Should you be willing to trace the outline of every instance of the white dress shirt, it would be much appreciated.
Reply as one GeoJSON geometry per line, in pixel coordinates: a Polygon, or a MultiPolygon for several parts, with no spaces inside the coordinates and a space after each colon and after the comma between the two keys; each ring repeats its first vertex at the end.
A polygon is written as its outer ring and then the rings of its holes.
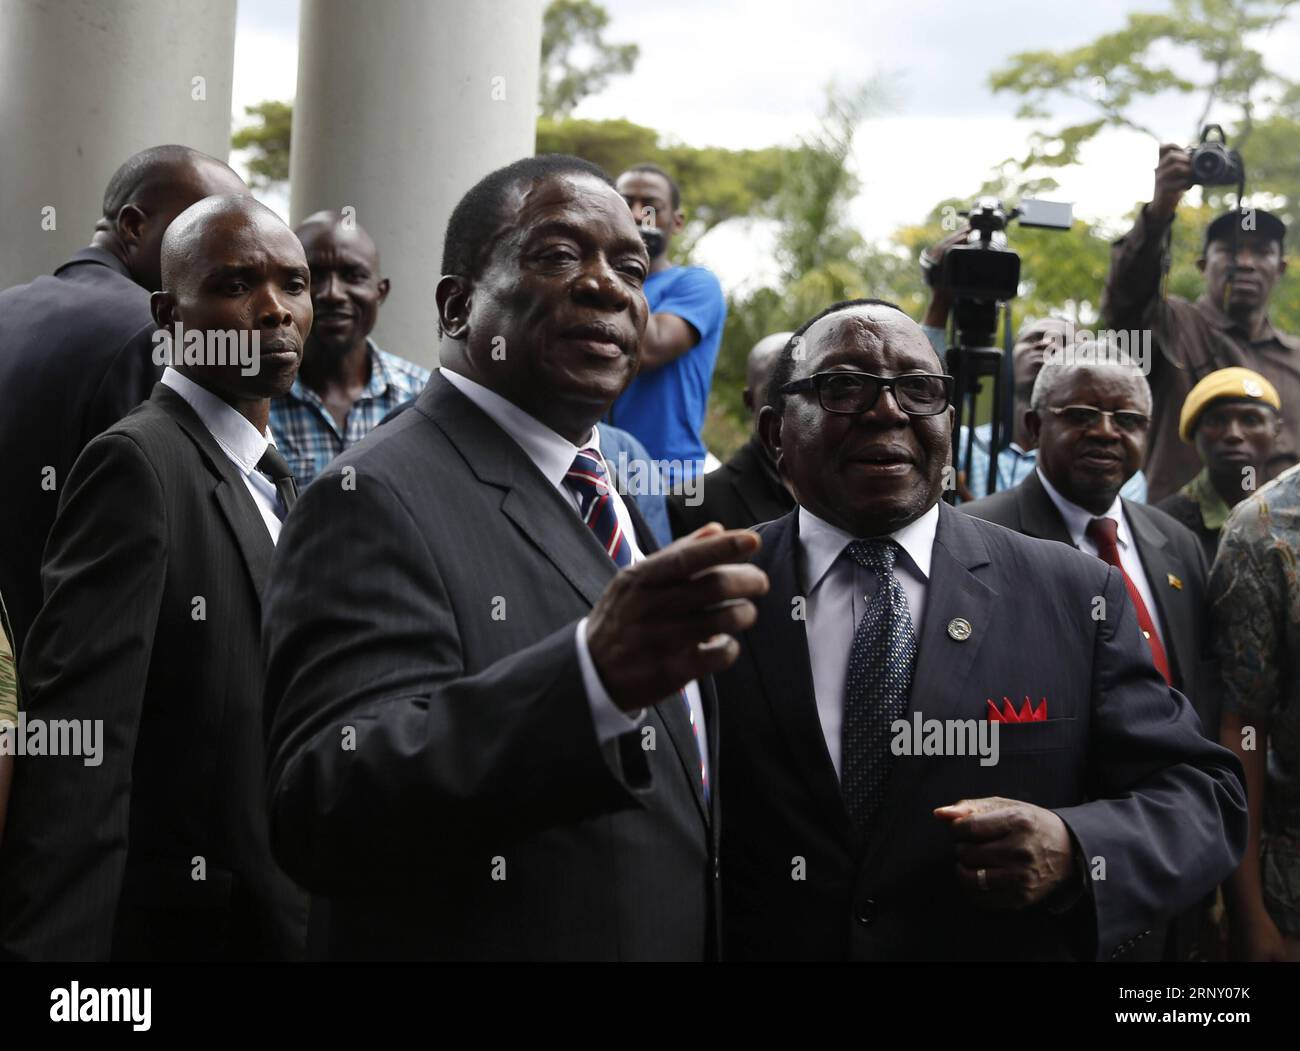
{"type": "MultiPolygon", "coordinates": [[[[510,436],[579,515],[580,503],[576,492],[563,482],[579,451],[587,447],[600,453],[598,429],[594,427],[585,445],[576,446],[508,400],[480,384],[449,369],[440,369],[441,375],[470,400],[510,436]]],[[[606,692],[590,653],[587,641],[587,618],[582,618],[577,627],[575,641],[585,689],[598,740],[602,744],[639,726],[644,716],[631,717],[618,708],[606,692]]],[[[633,563],[645,558],[635,541],[635,527],[623,500],[610,478],[610,491],[619,524],[630,547],[633,563]]],[[[707,737],[698,684],[692,681],[685,689],[697,730],[702,761],[707,765],[707,737]]]]}
{"type": "MultiPolygon", "coordinates": [[[[847,668],[856,628],[879,584],[879,578],[844,552],[855,537],[821,519],[802,506],[798,510],[799,546],[799,580],[806,598],[805,625],[817,710],[830,757],[838,776],[841,772],[841,737],[847,668]]],[[[894,571],[905,595],[918,645],[940,509],[935,504],[917,520],[889,535],[901,548],[894,571]]]]}
{"type": "Polygon", "coordinates": [[[262,434],[242,415],[222,399],[169,366],[164,371],[160,381],[179,394],[193,409],[227,457],[239,471],[267,527],[273,543],[277,542],[281,530],[280,501],[274,484],[268,476],[256,469],[268,446],[274,444],[269,428],[262,434]]]}
{"type": "Polygon", "coordinates": [[[1138,591],[1146,607],[1157,634],[1163,643],[1163,630],[1154,596],[1141,561],[1119,495],[1103,515],[1096,515],[1065,498],[1050,482],[1039,468],[1038,478],[1064,520],[1073,542],[1078,549],[1099,558],[1099,548],[1086,534],[1087,526],[1094,517],[1112,518],[1117,524],[1117,540],[1123,569],[1138,591]]]}

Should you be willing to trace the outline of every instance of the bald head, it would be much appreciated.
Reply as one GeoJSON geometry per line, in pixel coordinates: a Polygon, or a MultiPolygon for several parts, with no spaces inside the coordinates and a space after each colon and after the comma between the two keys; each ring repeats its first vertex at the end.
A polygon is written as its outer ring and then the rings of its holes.
{"type": "Polygon", "coordinates": [[[379,263],[378,249],[368,232],[356,222],[355,216],[331,210],[322,210],[309,215],[295,227],[294,232],[310,255],[312,244],[324,240],[336,244],[349,246],[352,250],[365,257],[377,271],[379,263]]]}
{"type": "Polygon", "coordinates": [[[219,261],[234,262],[250,250],[255,253],[263,243],[278,249],[288,249],[289,254],[304,262],[301,249],[291,231],[269,208],[247,195],[228,195],[204,198],[186,209],[169,225],[162,240],[160,264],[163,288],[170,290],[193,286],[219,261]],[[227,245],[227,238],[235,238],[240,243],[227,245]]]}
{"type": "Polygon", "coordinates": [[[336,374],[349,354],[365,356],[367,338],[377,322],[379,310],[390,290],[390,280],[381,276],[378,248],[367,231],[356,222],[355,215],[326,210],[314,213],[300,223],[295,231],[304,251],[311,273],[311,288],[315,321],[304,359],[303,379],[309,385],[318,386],[336,374]]]}
{"type": "Polygon", "coordinates": [[[743,401],[753,420],[756,429],[758,413],[762,406],[772,369],[793,334],[792,332],[779,332],[767,336],[757,342],[749,352],[746,365],[746,385],[743,394],[743,401]]]}
{"type": "Polygon", "coordinates": [[[98,221],[92,245],[108,250],[124,262],[136,282],[152,292],[161,286],[160,251],[164,233],[175,217],[200,199],[215,195],[246,194],[248,189],[239,176],[222,161],[183,145],[156,146],[134,155],[121,165],[110,179],[104,194],[102,218],[98,221]]]}

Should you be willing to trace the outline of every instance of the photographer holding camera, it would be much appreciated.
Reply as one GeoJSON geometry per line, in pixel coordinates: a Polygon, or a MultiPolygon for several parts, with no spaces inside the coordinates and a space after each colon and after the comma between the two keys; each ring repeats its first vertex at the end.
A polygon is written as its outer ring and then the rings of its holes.
{"type": "MultiPolygon", "coordinates": [[[[1158,502],[1192,479],[1201,468],[1194,449],[1179,439],[1179,411],[1193,386],[1212,371],[1235,366],[1254,370],[1268,379],[1278,391],[1283,405],[1300,405],[1300,338],[1275,330],[1268,318],[1268,302],[1274,287],[1286,269],[1283,246],[1286,229],[1282,220],[1263,210],[1249,207],[1220,215],[1208,225],[1198,266],[1205,278],[1205,291],[1195,302],[1162,294],[1162,280],[1170,230],[1180,198],[1193,185],[1239,185],[1243,181],[1239,156],[1204,138],[1192,152],[1171,144],[1161,145],[1152,201],[1142,208],[1132,229],[1115,243],[1103,300],[1105,323],[1113,329],[1150,329],[1158,351],[1151,356],[1152,415],[1146,464],[1150,501],[1158,502]]],[[[1300,445],[1300,417],[1288,413],[1259,485],[1297,462],[1300,445]]]]}

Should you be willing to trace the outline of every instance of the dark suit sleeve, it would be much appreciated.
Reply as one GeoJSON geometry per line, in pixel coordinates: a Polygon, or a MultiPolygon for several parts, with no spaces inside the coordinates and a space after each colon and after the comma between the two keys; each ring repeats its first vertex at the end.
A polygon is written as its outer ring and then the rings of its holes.
{"type": "Polygon", "coordinates": [[[499,843],[640,804],[621,774],[628,750],[598,745],[577,656],[574,620],[505,658],[469,674],[454,601],[447,591],[439,559],[480,559],[487,548],[453,536],[438,539],[435,551],[398,496],[381,481],[359,471],[355,490],[344,489],[337,468],[313,483],[299,500],[280,539],[266,599],[267,713],[270,721],[268,786],[273,848],[284,869],[304,886],[320,892],[372,891],[379,884],[420,882],[441,867],[455,864],[466,843],[499,843]]]}
{"type": "Polygon", "coordinates": [[[139,447],[126,436],[107,435],[90,444],[74,466],[48,543],[42,573],[46,601],[28,636],[20,666],[28,720],[102,720],[100,763],[90,766],[83,755],[26,755],[18,758],[3,856],[3,941],[6,948],[26,958],[68,960],[107,958],[127,852],[132,765],[166,568],[166,518],[161,484],[139,447]]]}
{"type": "Polygon", "coordinates": [[[1182,695],[1168,687],[1152,664],[1119,573],[1108,568],[1104,593],[1106,616],[1096,635],[1088,771],[1088,803],[1055,811],[1071,830],[1089,868],[1096,923],[1096,956],[1106,959],[1122,941],[1149,929],[1196,902],[1233,870],[1244,852],[1246,836],[1245,796],[1240,764],[1231,753],[1203,737],[1191,706],[1182,695]]]}

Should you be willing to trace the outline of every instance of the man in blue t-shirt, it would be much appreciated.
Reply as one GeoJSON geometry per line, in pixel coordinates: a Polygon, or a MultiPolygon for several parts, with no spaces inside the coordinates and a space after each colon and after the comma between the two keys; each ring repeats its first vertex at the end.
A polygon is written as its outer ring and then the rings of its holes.
{"type": "Polygon", "coordinates": [[[668,461],[667,478],[673,484],[702,472],[706,452],[701,436],[713,373],[726,314],[726,302],[717,277],[701,267],[671,265],[668,256],[672,238],[685,225],[679,188],[673,179],[659,167],[643,163],[624,172],[615,183],[642,229],[657,231],[659,236],[644,234],[651,255],[650,272],[643,288],[651,313],[641,344],[639,374],[611,409],[609,420],[642,441],[654,460],[668,461]]]}

